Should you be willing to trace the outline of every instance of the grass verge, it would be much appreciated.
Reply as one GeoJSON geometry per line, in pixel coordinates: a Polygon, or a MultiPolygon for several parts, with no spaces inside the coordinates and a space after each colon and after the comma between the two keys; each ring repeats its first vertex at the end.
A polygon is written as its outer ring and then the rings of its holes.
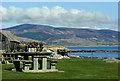
{"type": "Polygon", "coordinates": [[[5,79],[118,79],[118,63],[111,62],[113,63],[106,62],[101,59],[97,59],[83,58],[72,58],[70,59],[62,59],[58,60],[57,69],[59,69],[61,71],[66,71],[64,72],[59,72],[43,73],[30,73],[16,72],[12,72],[11,69],[12,68],[15,66],[11,64],[2,64],[2,78],[5,79]]]}

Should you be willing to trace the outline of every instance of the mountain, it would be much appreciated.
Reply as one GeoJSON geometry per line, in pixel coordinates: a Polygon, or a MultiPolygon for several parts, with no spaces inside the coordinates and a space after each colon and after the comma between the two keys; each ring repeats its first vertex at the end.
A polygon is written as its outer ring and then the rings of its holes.
{"type": "Polygon", "coordinates": [[[118,31],[108,30],[98,30],[90,29],[74,28],[69,28],[59,27],[55,27],[44,25],[28,24],[24,24],[20,25],[8,28],[3,29],[3,30],[7,30],[12,32],[15,35],[21,37],[29,38],[32,39],[45,42],[45,44],[50,45],[56,45],[73,46],[87,46],[104,45],[117,45],[118,43],[118,31]]]}

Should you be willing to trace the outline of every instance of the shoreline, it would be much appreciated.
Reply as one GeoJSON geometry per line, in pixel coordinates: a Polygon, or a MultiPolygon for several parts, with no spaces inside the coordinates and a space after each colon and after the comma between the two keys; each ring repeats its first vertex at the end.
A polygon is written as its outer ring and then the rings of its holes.
{"type": "Polygon", "coordinates": [[[109,46],[105,45],[107,46],[102,45],[104,46],[101,45],[99,46],[65,46],[68,47],[119,47],[120,45],[116,45],[110,46],[112,45],[109,46]]]}
{"type": "MultiPolygon", "coordinates": [[[[90,59],[101,59],[107,62],[115,62],[120,63],[120,59],[112,58],[105,58],[107,59],[103,58],[96,58],[92,57],[94,58],[88,57],[90,59]]],[[[75,58],[85,58],[88,59],[86,57],[74,56],[70,56],[68,57],[75,58]]]]}

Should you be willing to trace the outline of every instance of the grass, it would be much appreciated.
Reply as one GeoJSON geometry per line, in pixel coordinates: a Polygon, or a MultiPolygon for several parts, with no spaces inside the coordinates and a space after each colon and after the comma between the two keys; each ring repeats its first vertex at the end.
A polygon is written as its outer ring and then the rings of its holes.
{"type": "Polygon", "coordinates": [[[59,72],[43,73],[29,73],[17,72],[13,72],[10,70],[6,70],[9,69],[14,67],[14,65],[8,64],[3,64],[2,67],[2,78],[5,79],[118,79],[118,63],[112,62],[113,63],[106,62],[101,59],[97,59],[83,58],[73,58],[69,59],[64,59],[58,60],[57,69],[59,69],[61,71],[66,71],[64,72],[59,72]]]}

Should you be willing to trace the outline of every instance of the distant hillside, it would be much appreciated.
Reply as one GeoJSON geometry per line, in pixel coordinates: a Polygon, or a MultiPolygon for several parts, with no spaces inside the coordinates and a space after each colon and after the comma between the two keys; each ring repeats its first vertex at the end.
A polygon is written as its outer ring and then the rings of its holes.
{"type": "Polygon", "coordinates": [[[8,30],[12,32],[13,34],[17,36],[22,37],[28,38],[40,41],[44,41],[46,43],[44,44],[51,45],[56,45],[73,46],[87,46],[104,45],[117,45],[118,43],[118,33],[117,31],[109,30],[98,30],[88,29],[72,28],[67,28],[53,27],[45,25],[41,25],[29,24],[24,24],[20,25],[4,29],[4,30],[8,30]]]}
{"type": "Polygon", "coordinates": [[[16,36],[16,39],[20,41],[21,43],[25,43],[29,41],[37,41],[39,40],[35,40],[28,38],[20,37],[16,36]]]}

